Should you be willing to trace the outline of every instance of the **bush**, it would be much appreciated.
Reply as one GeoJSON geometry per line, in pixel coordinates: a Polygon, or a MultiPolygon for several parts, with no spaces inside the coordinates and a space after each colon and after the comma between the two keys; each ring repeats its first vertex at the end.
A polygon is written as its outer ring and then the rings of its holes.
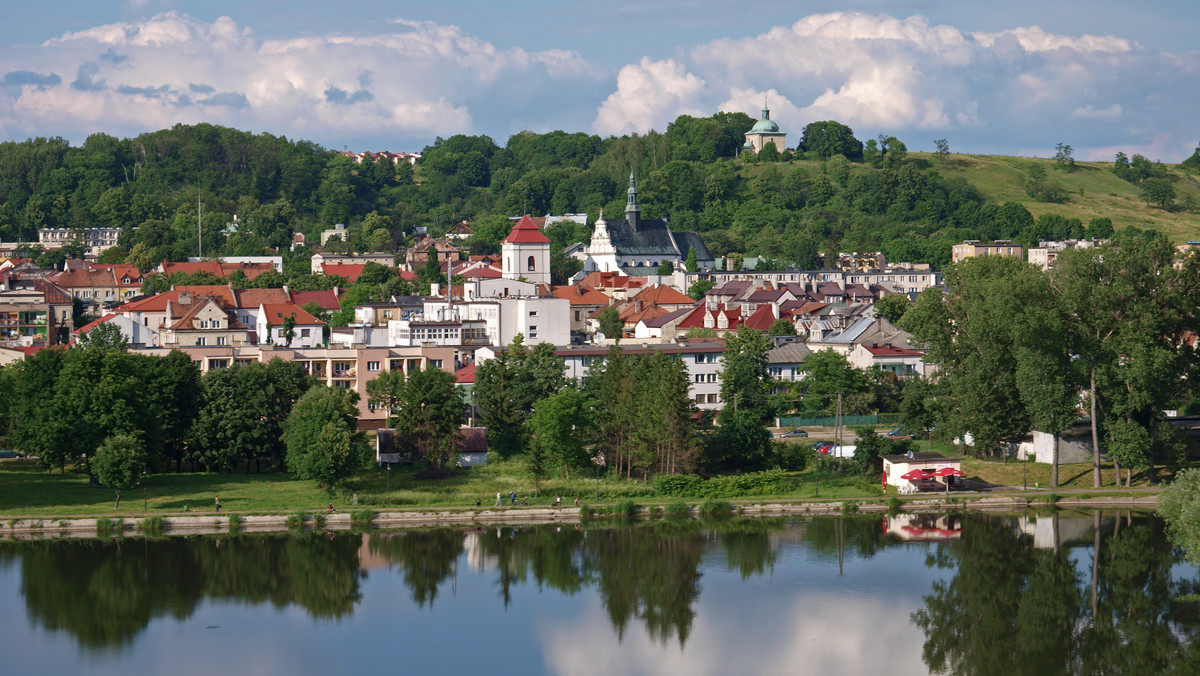
{"type": "Polygon", "coordinates": [[[96,520],[96,528],[98,536],[107,536],[112,533],[116,526],[114,521],[106,517],[101,517],[96,520]]]}
{"type": "Polygon", "coordinates": [[[676,502],[670,503],[665,507],[665,513],[668,518],[689,518],[691,515],[691,508],[687,503],[680,501],[676,502]]]}
{"type": "Polygon", "coordinates": [[[665,474],[654,477],[653,484],[656,494],[667,497],[694,497],[698,495],[701,486],[705,481],[698,476],[687,474],[665,474]]]}
{"type": "Polygon", "coordinates": [[[636,517],[640,509],[638,505],[634,501],[626,499],[615,503],[612,508],[613,515],[623,516],[627,518],[631,518],[636,517]]]}
{"type": "Polygon", "coordinates": [[[165,526],[164,518],[160,516],[149,516],[142,519],[137,525],[137,530],[144,533],[163,533],[165,526]]]}
{"type": "Polygon", "coordinates": [[[888,508],[888,512],[891,516],[901,512],[902,502],[897,496],[890,496],[887,502],[888,508]]]}
{"type": "Polygon", "coordinates": [[[229,530],[230,534],[235,534],[241,531],[241,518],[235,515],[231,515],[228,522],[229,530]]]}
{"type": "Polygon", "coordinates": [[[370,509],[362,509],[351,513],[351,523],[370,524],[374,516],[374,512],[370,509]]]}
{"type": "Polygon", "coordinates": [[[698,511],[702,514],[730,514],[733,510],[733,506],[729,501],[717,499],[707,499],[700,506],[698,511]]]}
{"type": "Polygon", "coordinates": [[[288,516],[285,523],[288,528],[303,528],[304,525],[309,515],[303,511],[297,514],[288,516]]]}
{"type": "Polygon", "coordinates": [[[666,497],[721,498],[732,498],[750,496],[787,494],[795,490],[795,482],[792,476],[780,469],[764,471],[745,474],[718,476],[705,480],[693,475],[662,475],[654,479],[654,486],[657,493],[666,497]]]}

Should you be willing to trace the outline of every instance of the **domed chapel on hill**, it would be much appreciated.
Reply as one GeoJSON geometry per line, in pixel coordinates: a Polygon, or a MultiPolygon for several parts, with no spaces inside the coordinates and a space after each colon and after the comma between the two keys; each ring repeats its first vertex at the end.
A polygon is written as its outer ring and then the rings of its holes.
{"type": "Polygon", "coordinates": [[[782,152],[786,147],[785,137],[787,133],[782,131],[777,123],[770,119],[769,111],[764,100],[764,105],[761,112],[761,117],[745,135],[745,141],[742,150],[757,154],[768,143],[773,143],[777,151],[782,152]]]}

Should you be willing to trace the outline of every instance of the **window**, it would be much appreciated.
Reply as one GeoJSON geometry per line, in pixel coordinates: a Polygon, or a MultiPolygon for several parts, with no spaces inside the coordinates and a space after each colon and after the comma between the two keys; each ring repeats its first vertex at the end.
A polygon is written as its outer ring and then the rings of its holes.
{"type": "Polygon", "coordinates": [[[704,381],[704,374],[696,374],[694,377],[694,382],[697,383],[703,383],[704,381]]]}
{"type": "Polygon", "coordinates": [[[214,359],[209,361],[209,369],[221,369],[229,367],[229,359],[214,359]]]}
{"type": "Polygon", "coordinates": [[[430,359],[429,363],[431,367],[441,369],[443,364],[443,360],[439,359],[430,359]]]}
{"type": "Polygon", "coordinates": [[[226,346],[227,344],[227,338],[223,336],[221,336],[217,338],[217,345],[220,346],[226,346]]]}
{"type": "Polygon", "coordinates": [[[577,322],[581,321],[581,311],[577,310],[574,313],[574,320],[577,322]]]}
{"type": "Polygon", "coordinates": [[[704,404],[706,398],[705,394],[695,394],[695,404],[704,404]]]}
{"type": "Polygon", "coordinates": [[[380,370],[380,361],[369,361],[367,365],[368,367],[368,371],[374,372],[380,370]]]}
{"type": "Polygon", "coordinates": [[[302,328],[304,329],[301,329],[301,336],[302,338],[306,338],[310,337],[310,332],[311,330],[306,328],[302,328]]]}
{"type": "Polygon", "coordinates": [[[529,255],[527,265],[529,271],[535,271],[535,257],[529,255]]]}
{"type": "Polygon", "coordinates": [[[707,394],[707,403],[713,404],[718,403],[718,394],[707,394]]]}
{"type": "Polygon", "coordinates": [[[538,327],[535,325],[529,325],[529,338],[537,338],[537,333],[538,327]]]}
{"type": "Polygon", "coordinates": [[[204,337],[198,337],[196,340],[196,346],[204,346],[208,343],[206,343],[206,338],[204,337]]]}
{"type": "Polygon", "coordinates": [[[714,373],[707,374],[708,383],[713,383],[717,382],[717,378],[718,374],[714,373]]]}
{"type": "Polygon", "coordinates": [[[529,317],[536,317],[538,316],[538,312],[536,310],[532,310],[528,312],[529,317]]]}

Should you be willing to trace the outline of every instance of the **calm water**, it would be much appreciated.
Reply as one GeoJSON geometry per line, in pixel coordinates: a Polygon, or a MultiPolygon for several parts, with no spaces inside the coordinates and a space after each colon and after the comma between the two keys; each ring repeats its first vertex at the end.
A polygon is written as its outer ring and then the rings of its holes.
{"type": "Polygon", "coordinates": [[[1176,599],[1197,589],[1197,571],[1181,563],[1156,518],[1107,513],[1052,517],[848,517],[613,525],[294,534],[78,541],[0,542],[0,672],[16,674],[369,674],[621,675],[626,674],[910,674],[1200,673],[1199,604],[1176,599]]]}

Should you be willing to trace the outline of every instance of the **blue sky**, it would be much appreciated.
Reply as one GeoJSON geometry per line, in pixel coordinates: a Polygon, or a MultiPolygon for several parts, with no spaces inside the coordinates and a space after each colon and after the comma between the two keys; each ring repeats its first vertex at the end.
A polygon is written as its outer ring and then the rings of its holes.
{"type": "Polygon", "coordinates": [[[416,151],[442,135],[488,134],[501,143],[520,129],[582,131],[604,135],[661,130],[679,114],[709,115],[721,109],[756,113],[765,98],[794,146],[805,123],[832,118],[852,126],[860,139],[894,134],[914,150],[931,150],[935,138],[947,138],[955,152],[1049,156],[1058,141],[1072,145],[1080,159],[1109,159],[1119,150],[1169,162],[1183,160],[1200,142],[1200,4],[1192,0],[1083,0],[980,2],[964,0],[765,0],[757,3],[699,0],[625,2],[452,0],[419,2],[279,0],[132,0],[121,2],[64,0],[11,6],[0,30],[0,140],[57,135],[77,143],[96,131],[126,137],[180,123],[207,122],[301,138],[335,149],[416,151]]]}

